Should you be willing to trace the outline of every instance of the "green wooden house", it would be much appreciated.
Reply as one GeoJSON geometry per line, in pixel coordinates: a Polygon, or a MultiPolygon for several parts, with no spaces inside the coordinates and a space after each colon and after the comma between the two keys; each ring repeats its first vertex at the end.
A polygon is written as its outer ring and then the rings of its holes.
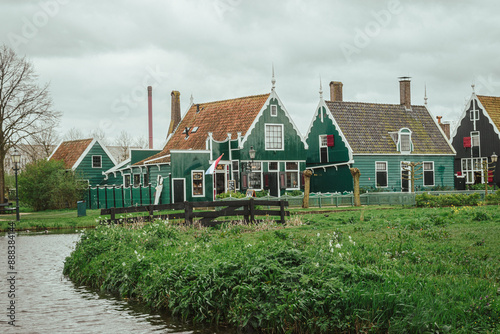
{"type": "MultiPolygon", "coordinates": [[[[150,181],[155,188],[158,182],[164,183],[160,203],[169,203],[187,201],[202,201],[213,200],[217,194],[231,191],[266,190],[273,196],[279,197],[287,191],[299,190],[303,187],[302,172],[305,168],[307,144],[276,93],[274,87],[270,93],[227,100],[203,103],[192,103],[185,115],[181,118],[172,113],[172,119],[177,118],[181,121],[172,128],[176,129],[168,136],[166,144],[162,151],[131,165],[127,170],[140,170],[144,174],[148,174],[150,181]],[[207,169],[220,155],[222,157],[214,173],[206,174],[207,169]]],[[[172,110],[180,110],[179,106],[172,110]]]]}
{"type": "Polygon", "coordinates": [[[388,104],[349,102],[342,101],[342,82],[330,82],[331,101],[325,101],[320,92],[320,100],[306,136],[309,149],[307,155],[307,168],[312,170],[311,192],[337,192],[352,191],[353,185],[349,168],[358,168],[360,172],[360,187],[370,190],[395,191],[410,191],[411,164],[416,165],[413,176],[417,190],[454,186],[453,166],[455,151],[447,140],[443,131],[431,115],[425,106],[411,105],[410,92],[410,80],[404,77],[400,82],[401,104],[388,104]]]}
{"type": "Polygon", "coordinates": [[[95,139],[81,139],[83,140],[63,141],[58,145],[49,158],[51,160],[62,160],[66,168],[74,170],[82,179],[87,180],[90,186],[94,186],[102,184],[104,180],[103,172],[112,168],[116,165],[116,161],[106,147],[97,140],[95,139]]]}

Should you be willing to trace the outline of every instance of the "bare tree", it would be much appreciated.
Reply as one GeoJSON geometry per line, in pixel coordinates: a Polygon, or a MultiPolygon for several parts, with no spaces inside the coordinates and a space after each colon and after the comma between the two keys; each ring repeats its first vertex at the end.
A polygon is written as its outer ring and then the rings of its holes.
{"type": "Polygon", "coordinates": [[[106,136],[106,134],[103,129],[99,127],[93,130],[89,133],[89,137],[95,139],[99,140],[101,144],[107,146],[108,144],[106,136]]]}
{"type": "Polygon", "coordinates": [[[147,148],[149,147],[149,143],[148,140],[144,137],[136,137],[134,141],[133,146],[136,147],[143,149],[147,148]]]}
{"type": "Polygon", "coordinates": [[[17,56],[13,50],[4,44],[0,48],[0,202],[4,201],[5,193],[4,164],[6,155],[10,148],[19,144],[38,134],[56,126],[62,113],[57,112],[52,109],[52,100],[49,93],[48,84],[40,86],[36,83],[38,77],[35,73],[33,65],[24,57],[17,56]]]}
{"type": "Polygon", "coordinates": [[[28,158],[28,162],[32,162],[49,157],[53,151],[59,140],[59,137],[57,133],[54,128],[52,128],[45,131],[36,133],[32,136],[26,140],[26,144],[22,145],[19,145],[19,150],[23,152],[28,158]]]}
{"type": "Polygon", "coordinates": [[[115,141],[115,145],[117,145],[120,149],[120,159],[118,160],[122,161],[128,159],[129,155],[129,150],[132,145],[133,139],[129,134],[129,133],[123,130],[120,133],[120,134],[116,140],[115,141]]]}
{"type": "Polygon", "coordinates": [[[84,139],[86,138],[81,130],[75,127],[73,127],[67,131],[63,137],[63,140],[66,141],[70,141],[84,139]]]}

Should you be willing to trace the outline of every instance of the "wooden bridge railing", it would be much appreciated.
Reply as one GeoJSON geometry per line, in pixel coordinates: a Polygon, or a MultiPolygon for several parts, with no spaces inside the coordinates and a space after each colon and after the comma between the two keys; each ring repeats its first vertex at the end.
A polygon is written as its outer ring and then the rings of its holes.
{"type": "Polygon", "coordinates": [[[288,201],[282,200],[260,200],[249,198],[249,199],[237,201],[218,201],[214,202],[210,201],[202,202],[187,202],[171,204],[151,205],[122,208],[110,208],[101,210],[101,215],[110,215],[110,219],[105,221],[109,223],[116,223],[122,221],[132,222],[140,219],[150,221],[154,219],[184,219],[187,224],[191,224],[195,219],[200,218],[199,222],[204,226],[212,226],[222,223],[214,220],[219,217],[230,216],[242,216],[245,222],[255,222],[255,216],[280,216],[279,223],[285,223],[285,217],[290,215],[289,211],[285,211],[285,207],[288,207],[288,201]],[[139,213],[141,212],[148,212],[147,216],[116,218],[120,214],[139,213]],[[167,211],[169,210],[183,210],[184,212],[171,213],[165,214],[154,214],[160,211],[167,211]],[[258,208],[256,206],[279,207],[279,209],[267,210],[258,208]],[[214,210],[195,210],[195,208],[217,208],[214,210]]]}

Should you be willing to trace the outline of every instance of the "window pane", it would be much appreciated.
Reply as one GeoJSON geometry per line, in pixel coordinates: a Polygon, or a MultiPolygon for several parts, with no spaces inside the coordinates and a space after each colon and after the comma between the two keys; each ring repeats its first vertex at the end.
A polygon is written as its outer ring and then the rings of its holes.
{"type": "Polygon", "coordinates": [[[193,172],[193,195],[203,195],[203,172],[193,172]]]}
{"type": "Polygon", "coordinates": [[[433,163],[431,162],[424,162],[424,170],[433,170],[433,163]]]}
{"type": "Polygon", "coordinates": [[[376,181],[377,187],[387,187],[387,172],[376,172],[376,181]]]}
{"type": "Polygon", "coordinates": [[[265,143],[266,149],[280,149],[280,151],[283,147],[282,142],[282,126],[280,125],[266,125],[265,137],[266,145],[265,143]]]}
{"type": "Polygon", "coordinates": [[[286,170],[298,170],[298,163],[296,162],[286,162],[286,170]]]}
{"type": "Polygon", "coordinates": [[[268,165],[268,170],[271,171],[277,171],[278,169],[278,162],[269,162],[268,165]]]}
{"type": "Polygon", "coordinates": [[[385,171],[386,169],[386,162],[376,162],[376,170],[379,171],[385,171]]]}
{"type": "Polygon", "coordinates": [[[327,136],[325,135],[321,135],[320,138],[320,147],[327,147],[327,136]]]}
{"type": "Polygon", "coordinates": [[[298,188],[298,172],[286,172],[286,187],[289,188],[298,188]]]}
{"type": "Polygon", "coordinates": [[[430,186],[434,185],[434,172],[432,171],[425,171],[424,174],[424,185],[426,186],[430,186]]]}
{"type": "Polygon", "coordinates": [[[411,150],[410,141],[410,135],[408,134],[402,134],[400,135],[401,143],[401,151],[403,151],[407,152],[411,150]]]}

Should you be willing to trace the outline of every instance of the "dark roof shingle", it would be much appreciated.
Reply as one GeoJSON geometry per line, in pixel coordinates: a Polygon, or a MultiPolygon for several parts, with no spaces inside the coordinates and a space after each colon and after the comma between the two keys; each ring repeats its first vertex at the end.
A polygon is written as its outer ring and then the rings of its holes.
{"type": "Polygon", "coordinates": [[[356,102],[325,101],[329,109],[352,149],[354,154],[395,154],[399,153],[390,132],[396,132],[403,128],[409,128],[412,132],[412,140],[414,147],[412,154],[455,154],[427,110],[425,106],[412,106],[411,110],[407,110],[403,105],[366,103],[356,102]]]}

